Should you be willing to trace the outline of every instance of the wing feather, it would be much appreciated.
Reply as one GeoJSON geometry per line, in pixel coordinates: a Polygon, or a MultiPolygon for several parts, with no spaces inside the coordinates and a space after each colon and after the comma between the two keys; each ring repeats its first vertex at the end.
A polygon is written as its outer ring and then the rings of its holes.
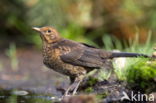
{"type": "Polygon", "coordinates": [[[70,52],[61,56],[61,58],[64,62],[79,66],[89,67],[93,67],[93,68],[97,67],[101,67],[102,66],[104,61],[99,55],[97,51],[93,51],[88,48],[75,48],[77,49],[73,50],[70,52]]]}

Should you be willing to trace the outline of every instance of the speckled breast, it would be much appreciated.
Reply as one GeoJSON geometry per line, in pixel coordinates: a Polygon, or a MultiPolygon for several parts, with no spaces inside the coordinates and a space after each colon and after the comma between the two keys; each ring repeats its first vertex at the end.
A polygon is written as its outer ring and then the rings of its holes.
{"type": "Polygon", "coordinates": [[[61,52],[66,53],[60,48],[50,49],[49,47],[45,47],[44,49],[43,47],[43,55],[44,59],[43,62],[48,68],[52,69],[57,72],[64,74],[64,75],[73,76],[84,74],[86,73],[86,70],[82,67],[78,66],[74,66],[70,64],[65,63],[61,60],[60,55],[63,53],[61,52]]]}

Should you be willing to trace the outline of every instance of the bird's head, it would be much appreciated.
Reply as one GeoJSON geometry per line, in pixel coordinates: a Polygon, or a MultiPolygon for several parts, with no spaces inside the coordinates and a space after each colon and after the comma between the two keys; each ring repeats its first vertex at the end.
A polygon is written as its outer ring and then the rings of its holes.
{"type": "Polygon", "coordinates": [[[43,41],[47,42],[48,43],[53,43],[59,41],[61,38],[59,34],[56,30],[57,29],[55,29],[52,27],[49,26],[45,27],[37,28],[39,27],[33,27],[33,31],[34,30],[40,33],[40,35],[43,41]]]}

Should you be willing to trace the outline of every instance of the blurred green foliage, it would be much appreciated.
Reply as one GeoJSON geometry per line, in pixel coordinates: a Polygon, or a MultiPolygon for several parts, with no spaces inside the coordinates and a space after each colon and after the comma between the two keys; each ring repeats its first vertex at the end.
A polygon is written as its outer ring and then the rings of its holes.
{"type": "Polygon", "coordinates": [[[14,44],[10,44],[10,46],[8,50],[6,50],[6,54],[9,58],[10,59],[11,67],[14,71],[18,70],[18,64],[19,62],[17,56],[16,45],[14,44]]]}
{"type": "Polygon", "coordinates": [[[17,98],[17,96],[15,95],[10,96],[7,100],[6,103],[18,103],[17,98]]]}
{"type": "Polygon", "coordinates": [[[124,42],[130,40],[130,39],[134,40],[134,38],[138,30],[139,38],[142,43],[147,37],[149,29],[152,33],[153,41],[156,33],[155,29],[156,27],[156,16],[155,12],[156,5],[155,0],[136,0],[138,1],[130,0],[115,0],[110,2],[110,0],[100,0],[96,1],[90,0],[70,0],[66,1],[62,0],[20,0],[2,0],[0,3],[1,8],[0,11],[1,16],[0,19],[0,32],[1,36],[0,41],[0,47],[7,47],[11,42],[15,42],[17,46],[23,47],[23,45],[27,46],[34,46],[38,47],[41,45],[41,41],[37,33],[33,32],[31,28],[33,26],[40,26],[38,27],[49,25],[54,26],[61,33],[63,37],[75,40],[77,41],[89,43],[93,45],[104,46],[107,48],[111,47],[112,49],[115,45],[110,45],[117,37],[119,40],[123,40],[119,46],[118,49],[126,47],[124,46],[124,42]],[[109,40],[112,39],[112,41],[109,40]]]}

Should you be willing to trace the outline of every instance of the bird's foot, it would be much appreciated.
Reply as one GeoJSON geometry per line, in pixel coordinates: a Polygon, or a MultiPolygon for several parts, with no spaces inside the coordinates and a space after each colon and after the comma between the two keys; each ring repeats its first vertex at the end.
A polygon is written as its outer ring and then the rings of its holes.
{"type": "Polygon", "coordinates": [[[81,81],[77,81],[79,82],[75,82],[71,85],[69,87],[65,92],[64,96],[63,97],[67,96],[71,96],[72,95],[72,96],[76,94],[77,92],[77,90],[81,81]],[[68,94],[70,93],[68,92],[73,91],[72,94],[68,94]]]}
{"type": "Polygon", "coordinates": [[[81,82],[83,79],[81,78],[82,79],[76,78],[74,82],[74,83],[71,84],[65,92],[64,96],[63,97],[63,98],[67,96],[72,96],[76,94],[79,86],[81,82]],[[71,91],[73,91],[71,95],[68,93],[71,91]]]}
{"type": "Polygon", "coordinates": [[[73,95],[77,94],[77,91],[81,81],[79,81],[75,87],[72,94],[73,95]]]}
{"type": "Polygon", "coordinates": [[[66,96],[66,94],[62,96],[61,100],[67,97],[68,97],[72,96],[68,94],[66,96]]]}

